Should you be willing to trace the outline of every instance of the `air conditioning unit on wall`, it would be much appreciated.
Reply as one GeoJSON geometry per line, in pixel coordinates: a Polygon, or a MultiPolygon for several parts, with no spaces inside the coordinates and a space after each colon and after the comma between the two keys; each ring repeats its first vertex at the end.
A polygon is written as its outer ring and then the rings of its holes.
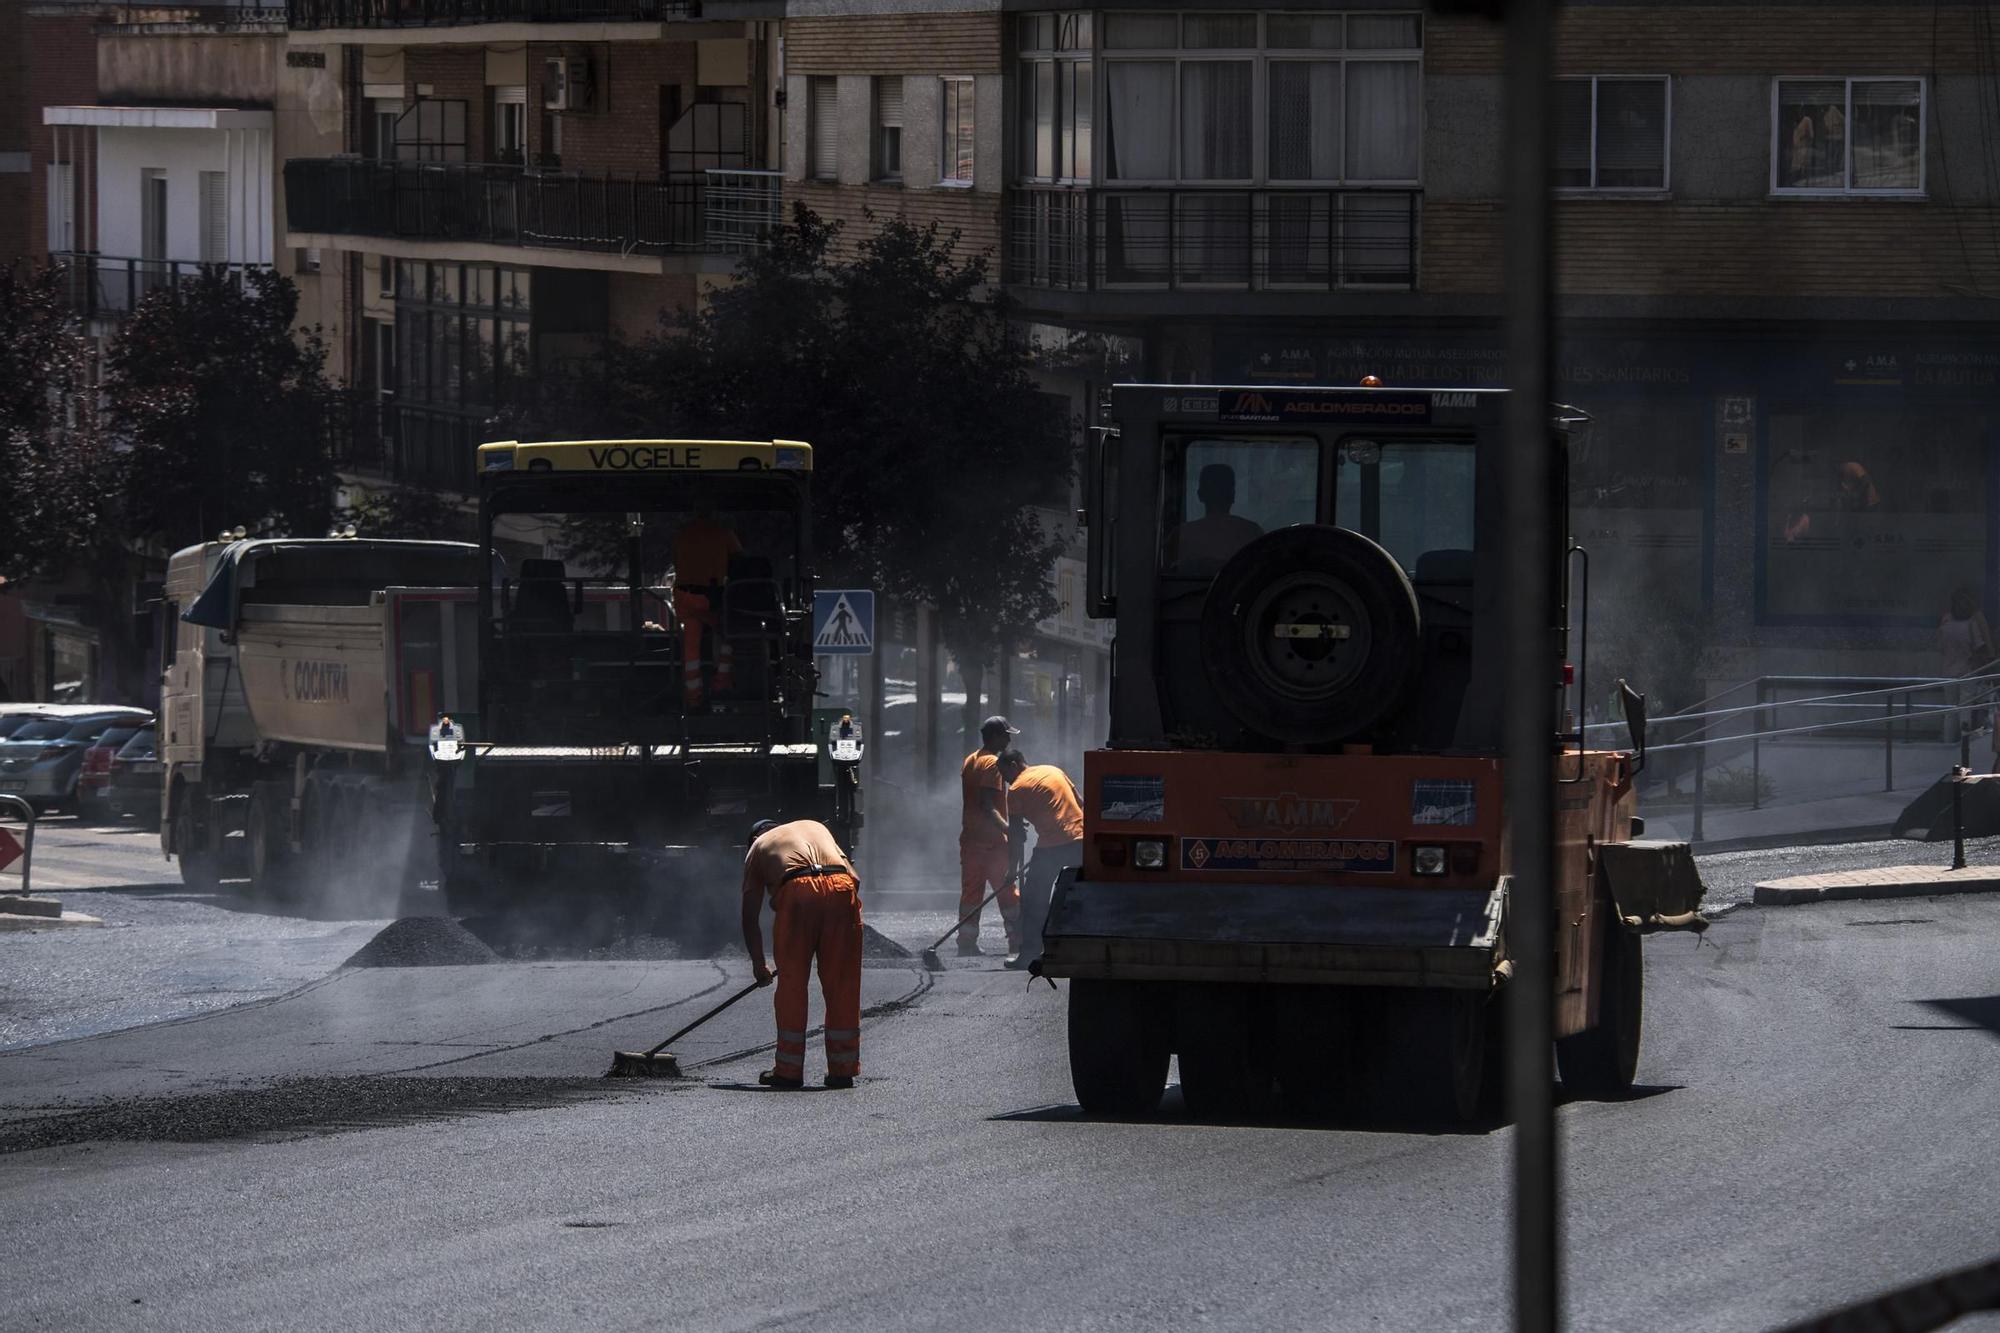
{"type": "Polygon", "coordinates": [[[544,61],[543,107],[555,111],[586,111],[591,109],[593,89],[590,62],[586,57],[550,57],[544,61]]]}

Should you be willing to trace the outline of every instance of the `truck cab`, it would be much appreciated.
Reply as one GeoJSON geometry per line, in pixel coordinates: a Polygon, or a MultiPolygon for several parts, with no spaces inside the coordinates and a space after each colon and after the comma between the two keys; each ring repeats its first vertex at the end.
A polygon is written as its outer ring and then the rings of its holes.
{"type": "MultiPolygon", "coordinates": [[[[1239,1114],[1284,1100],[1308,1111],[1343,1105],[1467,1119],[1494,1109],[1507,955],[1509,871],[1503,804],[1501,606],[1494,578],[1504,392],[1121,384],[1087,478],[1091,613],[1116,621],[1109,743],[1085,756],[1085,862],[1056,887],[1040,972],[1070,979],[1070,1060],[1079,1101],[1089,1110],[1144,1113],[1160,1101],[1169,1053],[1179,1055],[1183,1095],[1196,1113],[1239,1114]]],[[[1636,1066],[1642,930],[1694,924],[1699,885],[1684,847],[1633,843],[1635,754],[1586,748],[1576,730],[1550,738],[1550,782],[1559,785],[1557,1007],[1565,1079],[1593,1087],[1629,1086],[1636,1066]]],[[[1570,609],[1585,593],[1565,527],[1551,537],[1547,689],[1582,691],[1569,677],[1570,609]]],[[[1580,413],[1558,410],[1547,441],[1561,488],[1568,437],[1587,423],[1580,413]]]]}

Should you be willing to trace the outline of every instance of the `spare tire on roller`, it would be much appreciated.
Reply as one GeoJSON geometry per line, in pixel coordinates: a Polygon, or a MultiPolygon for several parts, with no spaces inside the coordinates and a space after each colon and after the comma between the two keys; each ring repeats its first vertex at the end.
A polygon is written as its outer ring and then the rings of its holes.
{"type": "Polygon", "coordinates": [[[1327,744],[1357,739],[1398,709],[1418,671],[1422,639],[1417,597],[1399,562],[1377,543],[1357,533],[1333,526],[1301,525],[1268,532],[1242,547],[1217,574],[1202,609],[1202,655],[1207,677],[1223,706],[1249,731],[1280,744],[1327,744]]]}

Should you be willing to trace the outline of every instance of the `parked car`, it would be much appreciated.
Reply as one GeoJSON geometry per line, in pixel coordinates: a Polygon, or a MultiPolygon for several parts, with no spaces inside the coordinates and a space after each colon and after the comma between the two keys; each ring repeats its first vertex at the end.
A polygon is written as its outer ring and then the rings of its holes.
{"type": "Polygon", "coordinates": [[[138,733],[140,723],[114,725],[104,731],[84,749],[75,784],[76,813],[82,818],[98,822],[115,817],[110,807],[109,798],[113,761],[119,750],[138,733]]]}
{"type": "Polygon", "coordinates": [[[130,818],[143,827],[158,830],[162,803],[161,797],[162,765],[157,755],[155,726],[141,727],[111,760],[109,792],[109,805],[114,818],[130,818]]]}
{"type": "Polygon", "coordinates": [[[23,796],[44,812],[72,802],[85,750],[112,727],[138,725],[152,720],[147,710],[124,708],[103,708],[80,717],[73,714],[38,716],[0,743],[0,793],[23,796]]]}

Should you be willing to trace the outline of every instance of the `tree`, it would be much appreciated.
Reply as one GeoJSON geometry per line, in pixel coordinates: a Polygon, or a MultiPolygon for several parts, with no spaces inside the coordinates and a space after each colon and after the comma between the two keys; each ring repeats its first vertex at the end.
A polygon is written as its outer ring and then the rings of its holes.
{"type": "Polygon", "coordinates": [[[989,293],[986,261],[958,257],[958,235],[892,218],[841,256],[838,230],[801,205],[767,250],[744,259],[737,283],[713,295],[705,311],[664,316],[662,330],[633,344],[611,344],[599,375],[511,421],[506,433],[574,438],[584,428],[610,435],[803,439],[815,446],[815,544],[821,573],[935,606],[945,642],[964,668],[970,697],[1000,650],[1057,608],[1049,574],[1062,540],[1044,526],[1038,507],[1065,504],[1073,464],[1068,415],[1035,383],[1033,351],[1010,328],[1005,297],[989,293]]]}
{"type": "Polygon", "coordinates": [[[464,505],[439,492],[401,484],[367,491],[355,497],[338,515],[339,522],[354,524],[360,537],[466,541],[478,541],[477,519],[464,505]]]}
{"type": "Polygon", "coordinates": [[[101,530],[101,521],[116,492],[107,485],[88,380],[89,347],[64,301],[62,269],[0,267],[0,475],[7,478],[8,501],[0,507],[0,583],[12,584],[33,576],[60,573],[80,546],[101,530]]]}
{"type": "Polygon", "coordinates": [[[294,330],[299,294],[288,278],[257,270],[236,276],[218,267],[142,301],[108,351],[105,403],[118,442],[126,448],[124,534],[174,549],[237,525],[291,535],[321,535],[329,523],[335,481],[327,427],[336,397],[324,374],[325,348],[317,330],[294,330]]]}

